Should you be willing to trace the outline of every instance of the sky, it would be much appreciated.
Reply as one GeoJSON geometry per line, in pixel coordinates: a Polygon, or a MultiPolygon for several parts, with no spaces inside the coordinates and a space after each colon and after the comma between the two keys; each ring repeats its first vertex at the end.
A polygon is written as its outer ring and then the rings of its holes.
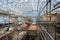
{"type": "MultiPolygon", "coordinates": [[[[38,0],[0,0],[0,10],[8,11],[12,14],[17,14],[25,16],[37,16],[38,14],[37,10],[38,0]]],[[[42,9],[46,3],[46,0],[39,0],[39,8],[38,6],[39,10],[43,10],[42,9]]],[[[52,0],[52,10],[54,8],[53,5],[60,1],[60,0],[52,0]]],[[[41,14],[42,16],[44,12],[42,12],[41,14]]],[[[4,20],[3,18],[2,22],[4,20]]],[[[58,9],[57,8],[57,10],[58,10],[58,9]]],[[[5,19],[6,19],[6,18],[5,17],[5,19]]]]}

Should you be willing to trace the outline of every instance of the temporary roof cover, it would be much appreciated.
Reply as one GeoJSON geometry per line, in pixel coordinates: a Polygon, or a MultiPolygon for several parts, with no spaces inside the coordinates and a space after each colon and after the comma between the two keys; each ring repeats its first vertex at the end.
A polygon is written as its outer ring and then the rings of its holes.
{"type": "MultiPolygon", "coordinates": [[[[46,0],[0,0],[0,10],[4,11],[2,10],[7,11],[11,13],[14,13],[17,14],[15,13],[25,16],[23,15],[28,16],[26,15],[31,16],[37,16],[38,15],[37,11],[37,7],[41,10],[45,4],[46,2],[46,0]],[[38,5],[38,1],[39,3],[39,8],[38,5]]],[[[4,20],[5,20],[9,21],[7,19],[8,17],[5,18],[4,16],[3,19],[1,17],[3,16],[0,16],[0,23],[4,22],[4,20]]],[[[53,5],[57,2],[59,2],[59,0],[52,0],[52,5],[53,5]]],[[[42,16],[43,11],[41,14],[42,16]]],[[[52,7],[53,9],[53,6],[52,7]]]]}

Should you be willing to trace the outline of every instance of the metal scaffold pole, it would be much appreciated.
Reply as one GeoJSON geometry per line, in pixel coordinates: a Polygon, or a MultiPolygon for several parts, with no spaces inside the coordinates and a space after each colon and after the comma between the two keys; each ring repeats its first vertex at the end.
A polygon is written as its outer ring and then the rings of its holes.
{"type": "Polygon", "coordinates": [[[37,34],[38,32],[37,36],[38,34],[38,39],[36,40],[41,40],[41,36],[39,27],[40,25],[39,26],[40,20],[40,14],[39,10],[40,12],[40,7],[39,6],[40,0],[38,0],[37,7],[37,14],[38,12],[37,21],[37,25],[38,27],[37,34]]]}
{"type": "MultiPolygon", "coordinates": [[[[51,11],[51,0],[49,0],[49,6],[50,4],[49,9],[51,11]]],[[[50,22],[51,20],[51,12],[50,13],[50,22]]]]}
{"type": "MultiPolygon", "coordinates": [[[[46,15],[48,15],[48,2],[47,4],[48,0],[46,0],[47,5],[46,6],[46,15]]],[[[48,20],[48,19],[47,18],[47,20],[48,20]]]]}

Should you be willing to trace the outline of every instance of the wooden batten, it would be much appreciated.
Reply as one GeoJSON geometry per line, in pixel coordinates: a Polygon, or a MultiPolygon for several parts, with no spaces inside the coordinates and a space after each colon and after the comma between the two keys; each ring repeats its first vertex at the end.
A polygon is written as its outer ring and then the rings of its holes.
{"type": "Polygon", "coordinates": [[[12,15],[8,12],[0,12],[1,15],[12,15]]]}

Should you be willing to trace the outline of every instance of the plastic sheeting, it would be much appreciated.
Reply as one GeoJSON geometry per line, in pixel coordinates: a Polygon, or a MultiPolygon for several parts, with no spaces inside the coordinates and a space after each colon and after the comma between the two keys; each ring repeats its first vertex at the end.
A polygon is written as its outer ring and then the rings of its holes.
{"type": "Polygon", "coordinates": [[[7,23],[9,23],[9,16],[0,15],[0,24],[7,23]]]}
{"type": "MultiPolygon", "coordinates": [[[[28,16],[26,15],[30,16],[29,15],[35,16],[34,15],[37,16],[38,13],[37,12],[37,7],[41,9],[40,10],[42,9],[46,2],[46,0],[39,0],[39,7],[37,6],[38,4],[38,0],[0,0],[0,10],[9,11],[11,13],[17,13],[18,14],[28,16]],[[36,10],[36,11],[32,11],[32,10],[36,10]],[[33,14],[33,13],[34,13],[35,14],[33,14]]],[[[3,23],[8,21],[8,19],[7,21],[8,17],[3,17],[3,20],[1,16],[0,15],[0,23],[3,23]]],[[[52,7],[53,9],[53,5],[60,1],[60,0],[52,0],[52,7]]],[[[40,14],[43,15],[42,13],[45,13],[43,12],[40,14]]],[[[60,10],[60,9],[56,9],[59,10],[60,10]]]]}

